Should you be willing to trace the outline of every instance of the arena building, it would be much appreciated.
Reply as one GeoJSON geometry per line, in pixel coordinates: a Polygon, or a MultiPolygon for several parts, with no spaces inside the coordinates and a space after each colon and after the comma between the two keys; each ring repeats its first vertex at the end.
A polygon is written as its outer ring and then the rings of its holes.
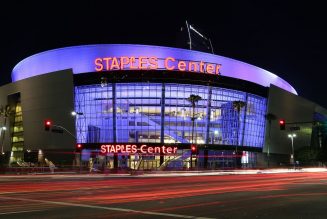
{"type": "Polygon", "coordinates": [[[274,74],[261,68],[229,58],[197,51],[156,46],[136,45],[102,44],[68,47],[38,53],[19,62],[12,71],[12,83],[0,87],[0,104],[2,111],[0,136],[3,162],[13,165],[19,164],[27,159],[29,153],[36,152],[38,162],[42,163],[45,159],[50,160],[57,165],[72,164],[78,166],[95,165],[111,169],[121,168],[136,169],[179,169],[202,168],[210,169],[242,167],[265,167],[269,159],[271,165],[294,162],[293,155],[297,148],[311,145],[317,147],[321,144],[312,122],[324,120],[327,113],[326,109],[297,95],[296,90],[286,81],[274,74]],[[278,119],[286,119],[286,130],[280,130],[278,119]],[[296,134],[296,138],[288,138],[289,134],[296,134]]]}

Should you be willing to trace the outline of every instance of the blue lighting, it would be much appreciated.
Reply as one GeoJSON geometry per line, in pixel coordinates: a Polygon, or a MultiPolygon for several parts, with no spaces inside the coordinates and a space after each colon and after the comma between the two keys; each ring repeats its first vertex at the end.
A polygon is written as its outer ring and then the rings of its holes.
{"type": "Polygon", "coordinates": [[[191,94],[198,95],[203,99],[197,102],[195,109],[195,119],[193,139],[196,144],[236,145],[262,148],[264,143],[265,120],[264,115],[266,111],[266,98],[240,91],[229,89],[199,85],[164,83],[121,83],[113,84],[109,83],[103,87],[99,84],[79,86],[75,87],[75,111],[83,112],[83,116],[78,116],[76,120],[76,126],[78,142],[85,143],[125,142],[142,143],[192,143],[192,106],[187,99],[191,94]],[[233,101],[242,101],[246,103],[239,113],[233,108],[233,101]]]}
{"type": "MultiPolygon", "coordinates": [[[[12,81],[14,82],[31,77],[40,75],[61,70],[72,69],[73,73],[76,74],[95,72],[95,59],[99,57],[143,57],[149,57],[153,56],[159,59],[164,59],[168,57],[172,57],[177,60],[184,60],[201,61],[211,63],[221,64],[221,73],[223,76],[240,79],[252,82],[266,87],[270,87],[270,83],[292,93],[297,94],[294,88],[286,81],[274,74],[261,68],[239,61],[225,57],[201,52],[182,49],[156,46],[138,45],[106,44],[100,45],[89,45],[69,47],[51,50],[36,54],[26,58],[17,64],[12,71],[12,81]]],[[[158,63],[158,70],[162,70],[164,65],[162,61],[158,63]]]]}

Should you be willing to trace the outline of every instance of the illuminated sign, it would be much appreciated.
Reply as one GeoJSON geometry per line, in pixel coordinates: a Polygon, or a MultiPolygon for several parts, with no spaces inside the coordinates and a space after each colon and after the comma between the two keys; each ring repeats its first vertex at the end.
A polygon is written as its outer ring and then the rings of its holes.
{"type": "Polygon", "coordinates": [[[210,63],[201,61],[182,60],[178,60],[172,57],[168,57],[163,59],[153,56],[149,57],[145,56],[136,57],[132,56],[131,57],[123,56],[121,57],[108,57],[98,58],[94,59],[95,69],[98,72],[104,71],[121,70],[158,70],[181,71],[198,72],[203,73],[219,75],[219,71],[221,66],[221,64],[210,63]]]}
{"type": "Polygon", "coordinates": [[[165,146],[149,146],[145,144],[141,145],[129,144],[104,144],[100,146],[101,153],[105,154],[108,153],[127,153],[136,154],[134,153],[151,154],[156,153],[159,154],[175,154],[177,150],[177,147],[165,146]]]}

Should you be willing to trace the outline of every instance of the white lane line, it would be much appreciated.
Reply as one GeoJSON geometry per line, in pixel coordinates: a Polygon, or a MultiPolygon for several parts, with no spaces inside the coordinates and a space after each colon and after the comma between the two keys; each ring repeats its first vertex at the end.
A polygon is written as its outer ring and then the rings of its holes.
{"type": "Polygon", "coordinates": [[[130,209],[120,208],[109,207],[92,205],[81,204],[65,202],[52,201],[40,200],[29,199],[21,198],[8,197],[0,196],[0,199],[15,200],[33,202],[43,203],[61,205],[65,206],[82,207],[89,208],[106,210],[117,211],[133,213],[136,213],[150,215],[165,216],[169,217],[182,218],[202,219],[215,219],[213,218],[203,217],[199,217],[187,215],[174,214],[157,212],[146,211],[142,211],[130,209]]]}
{"type": "Polygon", "coordinates": [[[36,212],[41,211],[45,211],[43,210],[29,210],[27,211],[22,211],[8,212],[0,213],[0,215],[17,214],[22,213],[36,212]]]}

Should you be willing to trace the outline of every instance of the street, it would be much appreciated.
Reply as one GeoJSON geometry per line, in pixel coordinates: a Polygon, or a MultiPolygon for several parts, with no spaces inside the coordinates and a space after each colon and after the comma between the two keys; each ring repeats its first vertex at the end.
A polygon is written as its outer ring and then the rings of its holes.
{"type": "Polygon", "coordinates": [[[146,218],[276,218],[327,218],[327,172],[310,173],[306,172],[296,172],[294,173],[257,174],[230,175],[196,176],[169,177],[159,176],[148,177],[138,176],[88,175],[38,175],[16,176],[0,176],[0,218],[146,218]]]}

